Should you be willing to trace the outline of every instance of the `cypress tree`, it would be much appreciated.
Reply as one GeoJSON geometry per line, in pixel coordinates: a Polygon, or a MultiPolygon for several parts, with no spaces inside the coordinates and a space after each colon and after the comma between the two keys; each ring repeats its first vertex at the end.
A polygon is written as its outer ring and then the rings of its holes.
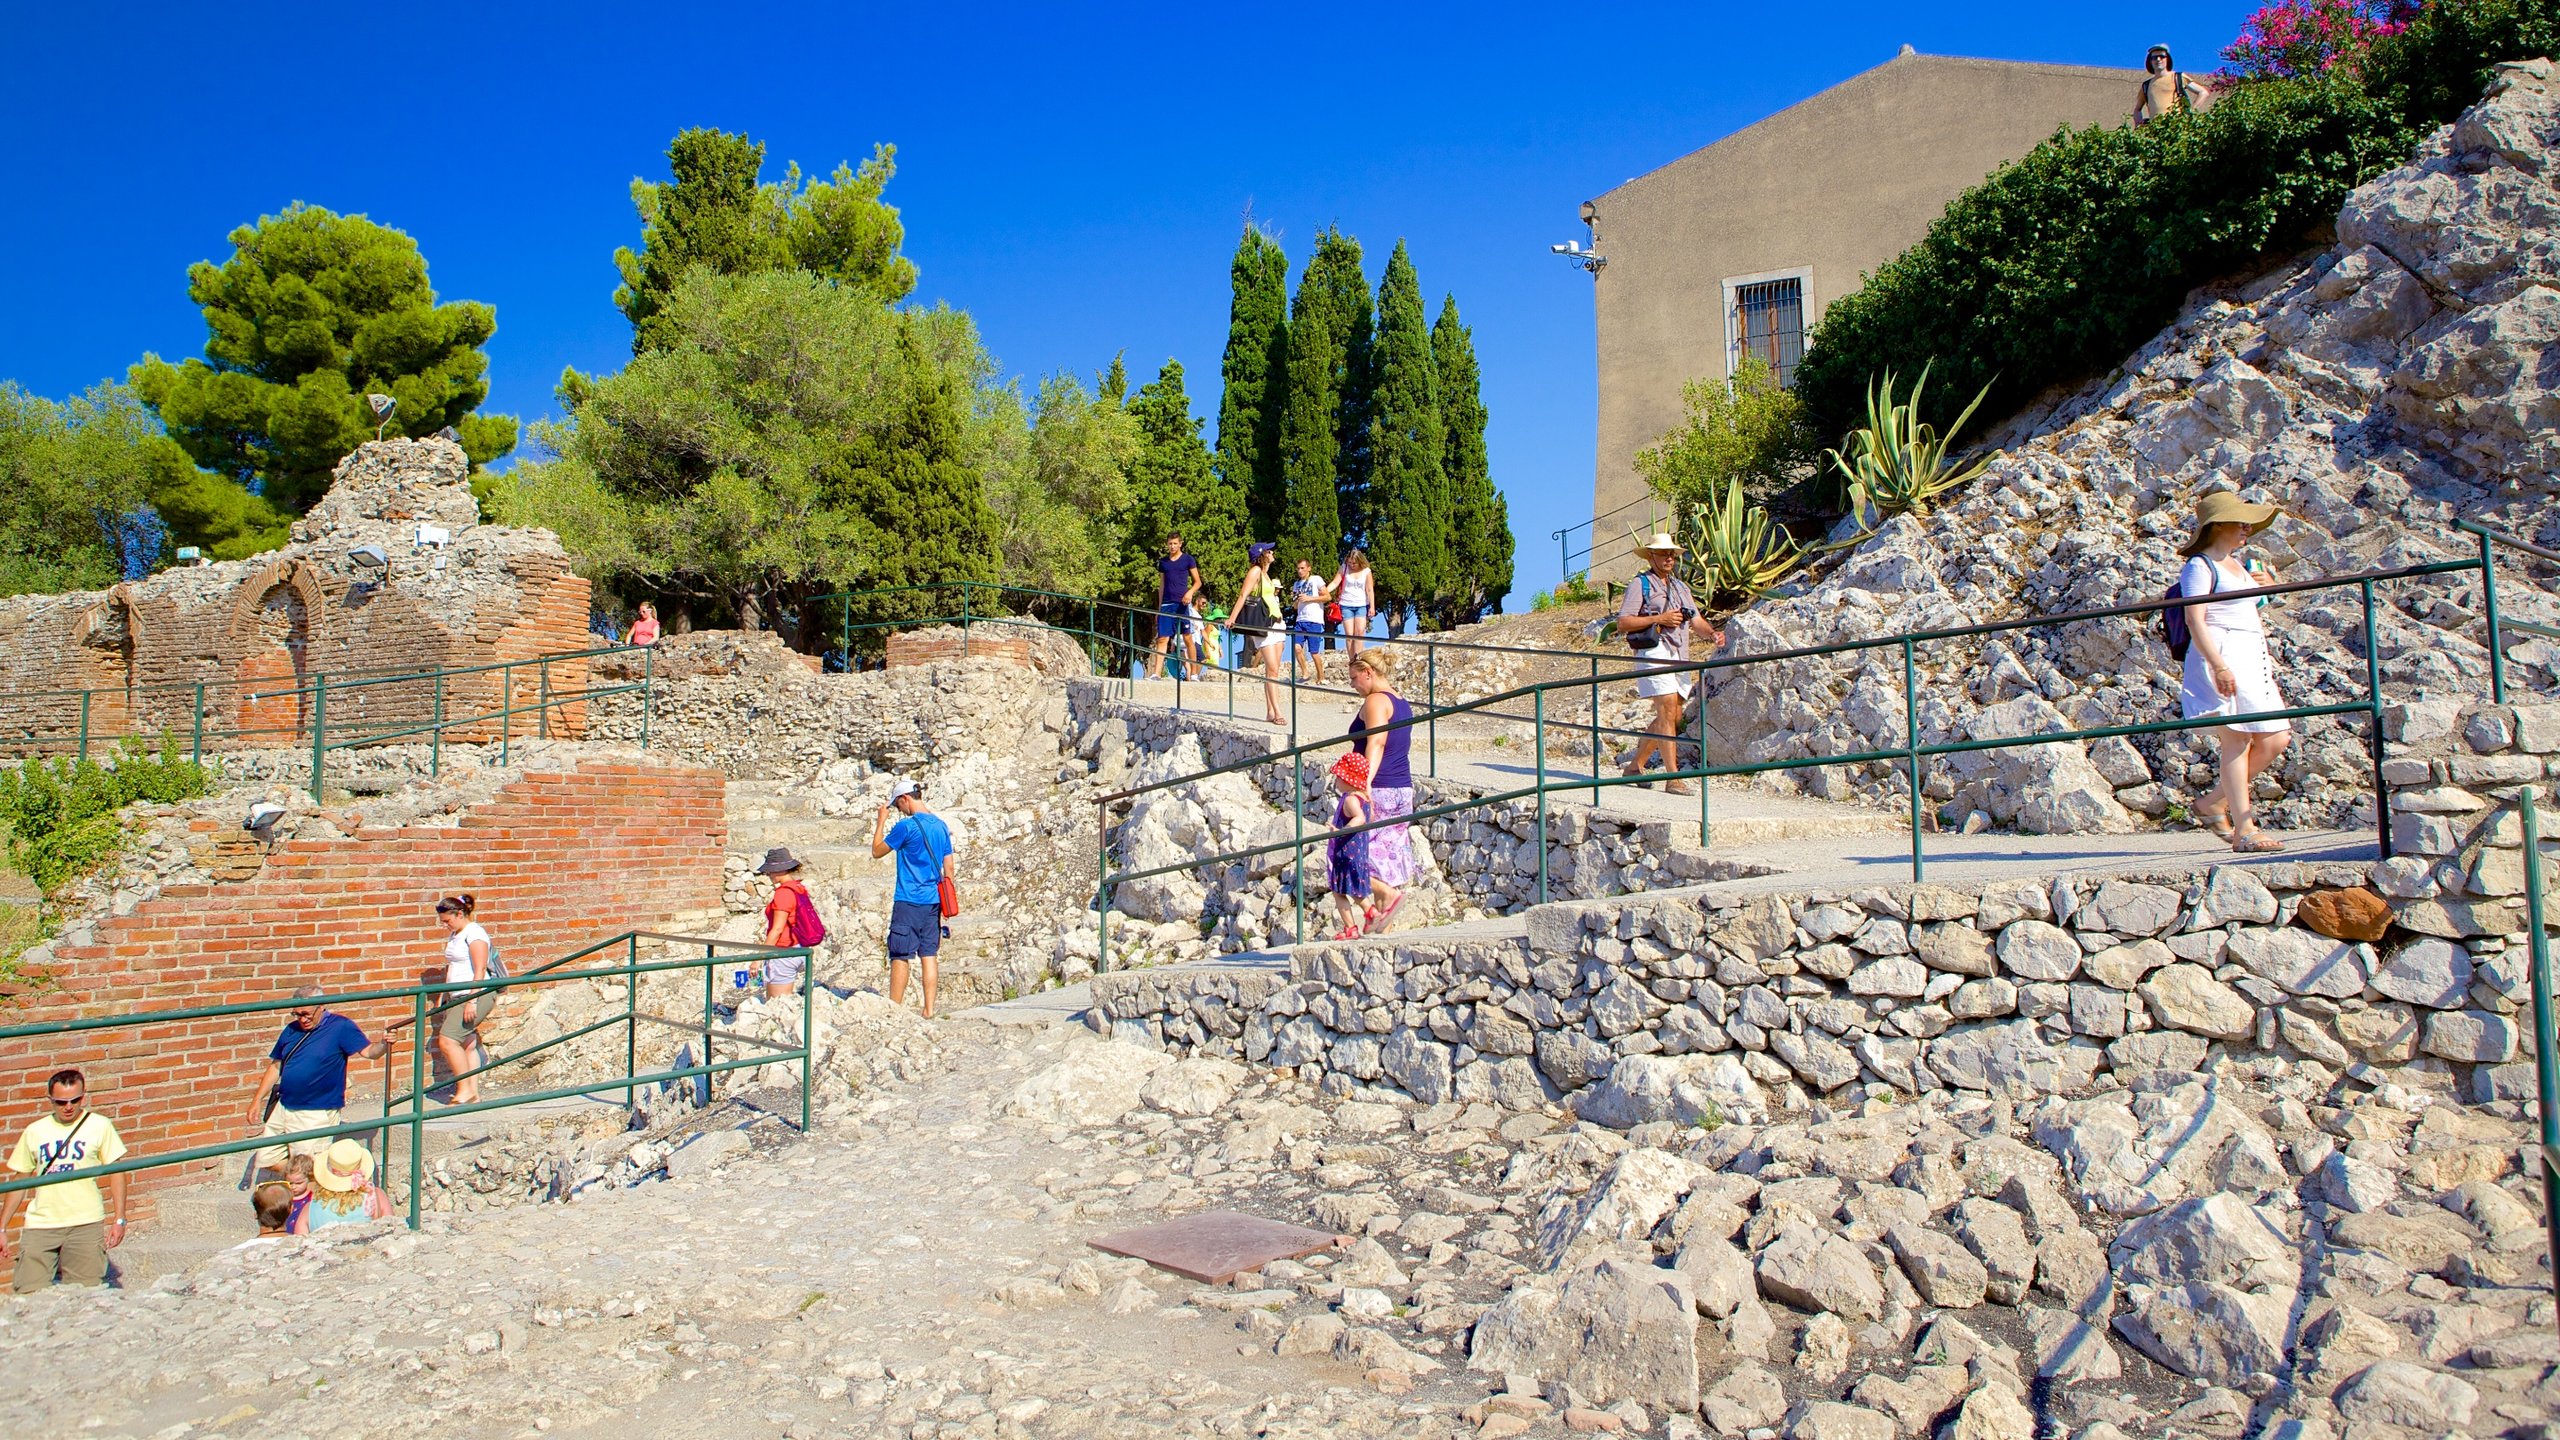
{"type": "Polygon", "coordinates": [[[1507,522],[1507,501],[1491,481],[1485,436],[1487,413],[1480,397],[1479,370],[1469,330],[1461,323],[1454,296],[1444,296],[1444,305],[1432,329],[1431,346],[1438,377],[1444,444],[1443,468],[1450,501],[1450,580],[1444,599],[1444,624],[1465,624],[1500,608],[1511,584],[1515,543],[1507,522]]]}
{"type": "Polygon", "coordinates": [[[1179,533],[1202,566],[1204,589],[1212,595],[1229,595],[1244,567],[1247,505],[1242,490],[1217,473],[1201,434],[1202,421],[1193,414],[1179,361],[1168,359],[1156,378],[1140,389],[1127,407],[1139,430],[1142,447],[1130,471],[1131,506],[1130,543],[1135,570],[1151,597],[1157,577],[1153,567],[1167,535],[1179,533]]]}
{"type": "Polygon", "coordinates": [[[1125,402],[1127,395],[1127,372],[1125,364],[1125,352],[1116,353],[1108,369],[1098,378],[1097,391],[1101,398],[1116,404],[1125,402]]]}
{"type": "Polygon", "coordinates": [[[1415,272],[1401,240],[1390,254],[1379,288],[1366,454],[1370,472],[1365,507],[1370,518],[1368,552],[1383,603],[1394,608],[1409,600],[1427,614],[1450,590],[1450,502],[1443,471],[1445,444],[1438,380],[1415,272]]]}
{"type": "MultiPolygon", "coordinates": [[[[1368,492],[1372,465],[1369,432],[1375,386],[1371,295],[1362,271],[1362,250],[1357,240],[1332,230],[1319,237],[1318,259],[1330,259],[1319,271],[1330,291],[1330,308],[1337,320],[1340,355],[1336,370],[1336,476],[1337,514],[1344,545],[1366,544],[1370,527],[1368,492]]],[[[1328,573],[1336,557],[1314,557],[1318,573],[1328,573]]]]}
{"type": "Polygon", "coordinates": [[[1232,260],[1230,328],[1221,367],[1221,391],[1217,436],[1217,470],[1226,484],[1245,497],[1253,533],[1273,534],[1286,505],[1287,483],[1280,461],[1279,423],[1284,408],[1288,295],[1285,252],[1266,232],[1248,223],[1232,260]]]}
{"type": "Polygon", "coordinates": [[[1342,428],[1346,404],[1366,405],[1358,393],[1369,346],[1369,301],[1358,242],[1329,229],[1322,236],[1302,275],[1291,310],[1285,363],[1286,397],[1280,427],[1280,459],[1287,490],[1284,508],[1275,532],[1283,574],[1301,557],[1310,560],[1319,572],[1329,573],[1341,555],[1344,533],[1343,502],[1350,458],[1366,452],[1366,438],[1347,436],[1342,428]]]}

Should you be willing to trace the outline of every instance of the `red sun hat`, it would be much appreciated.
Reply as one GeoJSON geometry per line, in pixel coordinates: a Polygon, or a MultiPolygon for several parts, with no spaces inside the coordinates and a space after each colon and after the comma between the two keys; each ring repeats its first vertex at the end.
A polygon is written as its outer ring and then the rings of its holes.
{"type": "Polygon", "coordinates": [[[1359,790],[1368,789],[1370,779],[1369,769],[1365,754],[1354,750],[1339,758],[1330,769],[1329,774],[1347,788],[1359,790]]]}

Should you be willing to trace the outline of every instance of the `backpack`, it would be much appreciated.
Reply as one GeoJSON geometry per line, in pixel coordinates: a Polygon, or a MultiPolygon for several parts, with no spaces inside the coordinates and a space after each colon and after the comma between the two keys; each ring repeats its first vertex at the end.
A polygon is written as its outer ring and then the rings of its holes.
{"type": "Polygon", "coordinates": [[[818,913],[813,899],[800,891],[791,919],[790,932],[792,943],[797,947],[814,948],[826,940],[827,931],[818,913]]]}
{"type": "MultiPolygon", "coordinates": [[[[486,1021],[494,1012],[504,994],[502,990],[493,988],[473,993],[466,1003],[465,1015],[466,1023],[475,1028],[486,1021]]],[[[492,940],[489,944],[485,979],[505,979],[510,973],[501,958],[498,945],[492,940]]]]}
{"type": "MultiPolygon", "coordinates": [[[[2186,606],[2172,605],[2160,611],[2165,642],[2173,660],[2183,665],[2192,643],[2192,636],[2186,617],[2186,606]]],[[[2182,599],[2183,584],[2182,575],[2173,581],[2161,597],[2165,600],[2182,599]]],[[[2208,595],[2218,594],[2221,573],[2218,565],[2208,562],[2211,584],[2208,595]]]]}

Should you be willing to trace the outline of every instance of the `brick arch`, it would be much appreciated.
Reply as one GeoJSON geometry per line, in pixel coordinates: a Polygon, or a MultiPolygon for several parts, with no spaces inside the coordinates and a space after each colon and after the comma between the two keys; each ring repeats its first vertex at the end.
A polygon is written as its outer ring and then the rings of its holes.
{"type": "Polygon", "coordinates": [[[311,654],[325,614],[325,599],[316,570],[303,559],[272,564],[256,573],[235,592],[229,625],[236,693],[236,725],[249,745],[294,743],[307,725],[310,706],[308,696],[279,694],[267,699],[250,698],[261,691],[300,691],[309,672],[311,654]],[[287,605],[273,608],[268,602],[281,590],[287,594],[287,605]],[[281,638],[268,633],[277,619],[287,627],[281,638]],[[299,621],[287,618],[296,604],[300,610],[299,621]],[[284,611],[271,621],[270,608],[284,611]]]}
{"type": "Polygon", "coordinates": [[[70,635],[80,687],[91,692],[90,724],[97,733],[116,734],[131,730],[136,712],[136,660],[141,648],[142,622],[130,583],[119,583],[75,619],[70,635]]]}

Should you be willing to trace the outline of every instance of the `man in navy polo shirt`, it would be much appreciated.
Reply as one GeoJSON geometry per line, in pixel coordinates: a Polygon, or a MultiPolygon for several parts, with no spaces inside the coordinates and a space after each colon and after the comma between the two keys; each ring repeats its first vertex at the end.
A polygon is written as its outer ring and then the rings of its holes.
{"type": "MultiPolygon", "coordinates": [[[[295,989],[293,999],[314,1002],[296,1006],[259,1074],[247,1115],[251,1124],[263,1123],[262,1135],[272,1136],[339,1125],[345,1101],[348,1062],[352,1058],[373,1058],[388,1052],[389,1040],[370,1042],[355,1023],[315,1003],[324,991],[314,984],[295,989]],[[276,1102],[272,1112],[264,1109],[271,1090],[276,1102]]],[[[256,1153],[259,1169],[281,1172],[290,1153],[319,1155],[338,1137],[326,1137],[270,1147],[256,1153]]]]}
{"type": "Polygon", "coordinates": [[[1184,541],[1180,535],[1170,535],[1165,540],[1166,558],[1156,563],[1162,576],[1154,637],[1147,668],[1149,678],[1162,678],[1168,644],[1179,641],[1174,662],[1180,673],[1186,654],[1195,670],[1199,663],[1198,649],[1189,636],[1193,609],[1203,585],[1197,559],[1184,554],[1184,541]]]}

